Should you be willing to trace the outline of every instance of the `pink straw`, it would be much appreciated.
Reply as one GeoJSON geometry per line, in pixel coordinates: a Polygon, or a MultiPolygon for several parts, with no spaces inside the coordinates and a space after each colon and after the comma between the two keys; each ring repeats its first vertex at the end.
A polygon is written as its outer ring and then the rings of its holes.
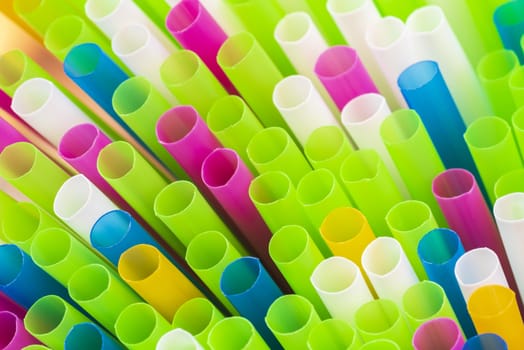
{"type": "Polygon", "coordinates": [[[18,350],[23,348],[26,346],[34,344],[42,344],[37,340],[25,329],[23,320],[13,313],[8,311],[0,311],[0,349],[5,350],[18,350]]]}
{"type": "Polygon", "coordinates": [[[3,135],[0,138],[0,153],[8,146],[14,143],[23,141],[28,142],[28,140],[15,128],[12,125],[2,118],[0,118],[0,135],[3,135]]]}
{"type": "Polygon", "coordinates": [[[416,329],[413,338],[413,345],[416,350],[431,350],[435,349],[458,350],[462,349],[465,341],[460,329],[456,322],[449,318],[436,318],[425,322],[416,329]]]}
{"type": "Polygon", "coordinates": [[[25,317],[26,311],[23,307],[19,305],[6,295],[4,293],[0,292],[0,311],[8,311],[15,314],[16,315],[21,318],[25,317]]]}
{"type": "Polygon", "coordinates": [[[191,0],[181,0],[178,4],[173,7],[166,18],[166,26],[173,36],[183,47],[196,53],[208,67],[229,93],[236,93],[236,89],[219,66],[216,59],[219,49],[226,40],[227,35],[205,8],[199,1],[191,0]]]}
{"type": "Polygon", "coordinates": [[[375,85],[354,49],[347,46],[333,46],[324,51],[318,58],[314,69],[315,73],[328,92],[338,108],[342,110],[345,105],[354,98],[360,95],[373,92],[379,93],[375,85]]]}

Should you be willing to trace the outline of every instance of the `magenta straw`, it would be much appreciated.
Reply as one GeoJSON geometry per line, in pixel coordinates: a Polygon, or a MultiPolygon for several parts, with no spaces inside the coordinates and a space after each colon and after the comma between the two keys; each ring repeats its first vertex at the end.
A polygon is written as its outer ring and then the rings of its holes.
{"type": "Polygon", "coordinates": [[[0,138],[0,153],[8,146],[14,143],[23,141],[28,142],[28,141],[23,135],[4,119],[0,117],[0,135],[3,135],[0,138]]]}
{"type": "Polygon", "coordinates": [[[23,307],[19,305],[6,295],[4,293],[0,292],[0,311],[8,311],[15,314],[16,315],[21,318],[25,317],[26,311],[23,307]]]}
{"type": "Polygon", "coordinates": [[[459,327],[455,321],[449,318],[436,318],[425,322],[416,329],[413,338],[413,347],[417,350],[431,350],[435,349],[458,350],[462,350],[465,342],[464,338],[459,327]]]}
{"type": "Polygon", "coordinates": [[[236,93],[236,89],[217,63],[216,58],[219,49],[227,38],[227,35],[205,8],[199,1],[191,0],[182,0],[172,8],[166,19],[166,26],[169,31],[181,46],[196,53],[208,67],[215,76],[229,93],[236,93]]]}
{"type": "Polygon", "coordinates": [[[378,93],[377,88],[366,70],[355,50],[347,46],[334,46],[329,48],[320,55],[317,60],[314,69],[315,73],[328,92],[340,111],[345,105],[354,98],[360,95],[373,92],[378,93]]]}
{"type": "Polygon", "coordinates": [[[36,339],[25,329],[23,319],[11,312],[7,311],[0,311],[0,349],[5,350],[19,350],[29,345],[36,344],[42,344],[36,339]]]}

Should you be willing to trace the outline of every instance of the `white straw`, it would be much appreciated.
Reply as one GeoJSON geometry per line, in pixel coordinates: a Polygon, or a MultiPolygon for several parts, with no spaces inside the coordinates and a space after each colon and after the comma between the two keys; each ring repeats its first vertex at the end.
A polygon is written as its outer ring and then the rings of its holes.
{"type": "Polygon", "coordinates": [[[156,346],[156,350],[205,350],[200,344],[195,338],[195,337],[185,330],[180,328],[176,328],[164,334],[158,341],[156,346]]]}

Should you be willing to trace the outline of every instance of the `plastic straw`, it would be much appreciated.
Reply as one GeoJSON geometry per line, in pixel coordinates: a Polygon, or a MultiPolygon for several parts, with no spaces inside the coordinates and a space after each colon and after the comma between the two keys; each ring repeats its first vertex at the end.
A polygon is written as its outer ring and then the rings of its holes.
{"type": "Polygon", "coordinates": [[[476,27],[477,32],[478,32],[487,53],[502,48],[502,44],[493,21],[493,15],[496,7],[504,1],[499,0],[491,1],[483,5],[471,0],[466,0],[467,5],[473,17],[476,27]]]}
{"type": "Polygon", "coordinates": [[[391,235],[384,219],[388,211],[397,203],[404,200],[392,177],[377,152],[372,149],[365,149],[356,151],[347,156],[342,165],[340,171],[342,182],[346,188],[355,204],[368,220],[374,232],[377,236],[391,235]],[[375,199],[380,197],[380,202],[375,199]]]}
{"type": "Polygon", "coordinates": [[[290,225],[280,228],[273,236],[269,245],[269,254],[295,293],[308,299],[314,306],[317,312],[323,319],[328,317],[328,313],[326,308],[319,297],[309,279],[314,270],[317,266],[324,258],[306,230],[302,227],[295,225],[290,225]]]}
{"type": "Polygon", "coordinates": [[[0,347],[4,350],[18,350],[25,346],[39,343],[24,327],[23,319],[11,312],[0,310],[0,328],[2,329],[2,333],[0,336],[0,347]]]}
{"type": "Polygon", "coordinates": [[[519,67],[513,71],[510,76],[508,81],[510,89],[515,105],[517,109],[524,105],[524,68],[519,67]]]}
{"type": "Polygon", "coordinates": [[[182,329],[175,329],[166,333],[162,336],[157,343],[156,348],[158,350],[178,350],[187,349],[202,350],[204,349],[200,344],[191,334],[186,331],[182,329]]]}
{"type": "Polygon", "coordinates": [[[93,323],[81,323],[73,326],[67,335],[65,340],[64,347],[65,350],[90,350],[94,349],[107,350],[120,350],[125,348],[105,331],[97,325],[93,323]]]}
{"type": "Polygon", "coordinates": [[[338,350],[336,349],[354,350],[359,349],[362,344],[360,337],[353,327],[352,327],[345,321],[338,319],[334,319],[330,318],[323,321],[313,327],[310,332],[307,343],[308,349],[315,350],[338,350]]]}
{"type": "Polygon", "coordinates": [[[6,311],[11,313],[15,315],[20,318],[22,318],[25,316],[26,312],[25,308],[18,304],[5,294],[2,292],[0,292],[0,311],[6,311]]]}
{"type": "Polygon", "coordinates": [[[354,326],[355,324],[355,314],[361,305],[373,299],[373,297],[358,266],[351,261],[343,257],[334,256],[326,259],[317,266],[311,275],[310,280],[315,289],[326,307],[333,318],[343,320],[354,326]]]}
{"type": "MultiPolygon", "coordinates": [[[[212,14],[215,19],[224,30],[228,34],[233,34],[243,30],[243,26],[238,18],[234,14],[225,2],[218,1],[212,0],[201,0],[201,1],[208,11],[212,14]]],[[[166,0],[172,7],[179,0],[166,0]]]]}
{"type": "Polygon", "coordinates": [[[178,50],[170,55],[160,66],[160,73],[163,82],[169,90],[181,104],[192,105],[199,113],[205,119],[214,102],[223,97],[228,93],[205,64],[193,51],[187,50],[178,50]]]}
{"type": "MultiPolygon", "coordinates": [[[[263,338],[270,345],[272,349],[280,349],[278,342],[265,323],[264,318],[270,306],[276,299],[282,295],[282,292],[269,275],[257,257],[242,257],[230,263],[225,269],[221,277],[220,285],[223,293],[234,306],[242,316],[250,320],[263,338]]],[[[209,335],[210,343],[213,336],[213,329],[209,335]]],[[[215,329],[220,323],[214,326],[215,329]]]]}
{"type": "Polygon", "coordinates": [[[499,198],[505,195],[515,192],[524,192],[524,169],[518,169],[507,173],[501,176],[497,181],[494,186],[494,192],[496,197],[499,198]]]}
{"type": "Polygon", "coordinates": [[[172,320],[174,314],[179,307],[185,302],[191,298],[203,296],[202,294],[185,275],[164,256],[156,247],[144,244],[138,244],[124,252],[121,256],[118,265],[118,271],[123,280],[128,284],[147,302],[159,312],[166,320],[172,320]]]}
{"type": "Polygon", "coordinates": [[[493,13],[493,21],[496,27],[504,48],[511,50],[516,54],[520,62],[524,62],[524,56],[520,45],[521,37],[524,32],[524,18],[519,15],[524,9],[523,5],[518,1],[508,1],[498,6],[493,13]]]}
{"type": "Polygon", "coordinates": [[[27,80],[38,77],[44,78],[49,80],[52,79],[51,75],[25,53],[25,52],[18,49],[12,49],[0,55],[0,88],[10,96],[12,96],[18,87],[27,80]]]}
{"type": "Polygon", "coordinates": [[[241,317],[229,317],[217,323],[212,329],[209,335],[208,343],[211,350],[226,350],[232,348],[246,350],[269,350],[270,348],[253,325],[248,319],[241,317]]]}
{"type": "Polygon", "coordinates": [[[456,350],[462,350],[464,345],[464,338],[459,327],[456,322],[452,319],[444,317],[438,317],[425,322],[419,327],[416,330],[413,337],[413,347],[417,350],[443,349],[456,350]]]}
{"type": "MultiPolygon", "coordinates": [[[[0,119],[0,131],[2,135],[2,139],[0,141],[0,153],[8,146],[14,143],[18,142],[27,141],[27,138],[20,133],[14,126],[4,119],[0,119]]],[[[10,102],[9,105],[10,107],[10,102]]]]}
{"type": "Polygon", "coordinates": [[[372,340],[364,343],[360,348],[357,349],[361,350],[399,350],[401,349],[398,344],[394,341],[386,339],[375,339],[377,340],[372,340]]]}
{"type": "Polygon", "coordinates": [[[410,0],[406,1],[399,5],[390,0],[376,0],[377,6],[380,10],[381,13],[385,16],[394,16],[399,18],[404,21],[413,11],[419,7],[424,5],[424,2],[421,0],[410,0]]]}
{"type": "Polygon", "coordinates": [[[498,335],[493,333],[483,333],[485,334],[480,334],[476,336],[469,338],[464,345],[463,350],[507,350],[508,348],[506,341],[498,335]]]}
{"type": "Polygon", "coordinates": [[[345,44],[344,39],[336,23],[326,10],[328,0],[317,1],[313,0],[306,0],[306,2],[315,21],[315,22],[322,32],[322,34],[327,40],[330,45],[345,44]]]}
{"type": "Polygon", "coordinates": [[[43,36],[49,26],[55,18],[75,13],[75,9],[68,3],[58,0],[54,0],[42,2],[29,2],[22,0],[17,0],[12,2],[16,14],[21,17],[24,22],[40,36],[43,36]]]}
{"type": "Polygon", "coordinates": [[[115,324],[116,334],[119,340],[123,345],[131,350],[149,350],[154,349],[160,337],[172,329],[170,325],[151,305],[142,302],[132,304],[125,308],[120,314],[115,324]]]}

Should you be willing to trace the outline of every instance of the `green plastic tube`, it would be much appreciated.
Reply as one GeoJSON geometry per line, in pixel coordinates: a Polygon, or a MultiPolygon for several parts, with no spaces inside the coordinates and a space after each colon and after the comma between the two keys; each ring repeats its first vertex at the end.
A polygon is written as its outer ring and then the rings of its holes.
{"type": "Polygon", "coordinates": [[[47,29],[56,18],[68,15],[75,14],[77,10],[69,4],[61,0],[32,1],[22,0],[14,0],[13,2],[15,13],[27,23],[39,36],[43,37],[47,29]]]}
{"type": "Polygon", "coordinates": [[[249,188],[249,196],[263,219],[271,231],[275,233],[281,228],[287,225],[298,225],[305,228],[317,246],[325,257],[332,256],[331,252],[324,241],[321,237],[318,229],[313,225],[297,197],[296,189],[288,176],[283,171],[268,171],[253,179],[249,188]]]}
{"type": "Polygon", "coordinates": [[[387,339],[377,339],[365,343],[358,349],[361,350],[399,350],[403,349],[395,342],[387,339]]]}
{"type": "Polygon", "coordinates": [[[201,116],[205,117],[216,100],[228,95],[227,92],[209,69],[199,57],[193,51],[187,50],[178,50],[169,56],[160,67],[160,73],[162,80],[166,86],[181,104],[191,105],[198,111],[201,116]]]}
{"type": "Polygon", "coordinates": [[[190,267],[212,292],[224,305],[231,314],[239,314],[222,292],[220,286],[220,280],[223,272],[227,265],[242,256],[239,252],[221,232],[217,231],[207,231],[199,234],[190,242],[187,248],[185,259],[190,267]]]}
{"type": "Polygon", "coordinates": [[[320,318],[310,301],[302,296],[294,294],[288,294],[280,297],[273,302],[266,313],[265,321],[268,327],[277,339],[286,350],[301,350],[307,348],[307,341],[310,332],[313,327],[320,323],[320,318]]]}
{"type": "Polygon", "coordinates": [[[105,266],[100,264],[88,264],[76,270],[71,277],[67,286],[70,297],[85,310],[96,319],[96,321],[112,333],[115,334],[115,324],[119,314],[130,304],[137,303],[141,301],[140,297],[111,270],[105,266]]]}
{"type": "Polygon", "coordinates": [[[158,119],[167,111],[172,107],[170,104],[161,94],[145,77],[139,76],[134,76],[121,83],[114,92],[112,102],[114,110],[124,121],[138,136],[156,157],[170,170],[179,178],[187,179],[187,176],[180,166],[164,147],[158,142],[155,129],[158,119]]]}
{"type": "Polygon", "coordinates": [[[322,35],[326,40],[329,46],[340,45],[345,45],[346,41],[337,26],[334,20],[326,9],[328,4],[329,0],[305,0],[310,10],[308,12],[312,18],[322,35]]]}
{"type": "Polygon", "coordinates": [[[520,66],[512,72],[509,78],[509,85],[513,100],[517,109],[524,105],[524,67],[520,66]]]}
{"type": "Polygon", "coordinates": [[[412,349],[411,343],[412,333],[409,329],[407,324],[401,314],[398,306],[391,299],[376,299],[363,304],[356,312],[355,317],[356,327],[364,342],[368,342],[380,339],[388,339],[398,344],[401,349],[412,349]]]}
{"type": "Polygon", "coordinates": [[[171,325],[150,305],[142,302],[134,303],[126,307],[119,315],[115,324],[115,331],[119,341],[130,350],[150,350],[155,348],[156,344],[162,335],[166,333],[172,329],[171,325]]]}
{"type": "Polygon", "coordinates": [[[254,173],[256,173],[256,169],[251,163],[247,154],[247,146],[252,137],[264,128],[253,112],[242,98],[235,95],[228,95],[228,96],[217,99],[210,109],[206,119],[209,128],[224,147],[235,150],[244,162],[250,169],[254,173]]]}
{"type": "Polygon", "coordinates": [[[399,241],[419,280],[423,280],[428,278],[417,252],[419,242],[426,233],[438,227],[433,215],[431,209],[425,202],[414,200],[407,200],[397,204],[390,209],[386,216],[386,222],[394,238],[399,241]]]}
{"type": "Polygon", "coordinates": [[[494,189],[495,195],[497,199],[507,194],[515,192],[524,192],[524,169],[518,169],[507,173],[503,175],[499,178],[495,184],[494,189]]]}
{"type": "Polygon", "coordinates": [[[192,334],[197,340],[201,344],[207,348],[207,343],[209,334],[214,325],[224,318],[223,314],[206,298],[194,298],[184,303],[177,311],[174,316],[172,324],[173,328],[181,328],[192,334]]]}
{"type": "Polygon", "coordinates": [[[498,117],[483,117],[478,119],[468,126],[464,135],[464,138],[476,165],[492,205],[496,199],[494,188],[496,181],[503,175],[513,170],[519,169],[523,167],[522,161],[509,124],[506,120],[498,117]]]}
{"type": "Polygon", "coordinates": [[[489,0],[480,2],[476,0],[466,0],[467,5],[475,23],[477,31],[483,43],[484,48],[486,52],[490,52],[504,48],[503,46],[497,30],[494,24],[493,15],[496,8],[502,3],[506,2],[506,0],[489,0]]]}
{"type": "Polygon", "coordinates": [[[4,226],[3,221],[6,216],[9,207],[11,207],[15,202],[15,200],[4,192],[0,190],[0,244],[9,242],[7,238],[6,237],[3,227],[4,226]]]}
{"type": "Polygon", "coordinates": [[[312,170],[310,165],[288,132],[281,128],[275,127],[271,127],[262,130],[253,136],[247,147],[247,153],[250,161],[260,174],[270,171],[281,171],[285,173],[296,186],[302,177],[312,170]]]}
{"type": "Polygon", "coordinates": [[[24,350],[52,350],[51,348],[41,345],[30,345],[23,348],[21,349],[24,350]]]}
{"type": "Polygon", "coordinates": [[[403,200],[403,198],[394,181],[377,152],[371,149],[358,150],[350,154],[342,164],[340,172],[343,183],[357,207],[366,217],[372,229],[376,236],[391,235],[386,223],[385,217],[390,208],[403,200]]]}
{"type": "Polygon", "coordinates": [[[439,206],[431,190],[431,184],[435,176],[446,170],[416,110],[400,109],[395,111],[385,119],[381,125],[380,130],[381,137],[407,188],[412,198],[426,202],[430,207],[438,223],[442,226],[447,224],[439,206]]]}
{"type": "Polygon", "coordinates": [[[323,321],[313,327],[310,332],[307,343],[308,349],[313,350],[358,350],[362,344],[360,337],[353,327],[347,322],[343,320],[330,318],[323,321]]]}
{"type": "Polygon", "coordinates": [[[509,122],[513,113],[516,108],[511,92],[509,81],[511,75],[520,65],[516,54],[510,50],[503,49],[490,52],[483,57],[479,62],[477,66],[477,74],[484,88],[493,107],[495,115],[504,119],[509,122]]]}
{"type": "Polygon", "coordinates": [[[400,18],[404,22],[410,14],[416,9],[420,7],[427,5],[423,0],[411,0],[403,1],[399,2],[394,0],[375,0],[375,4],[376,4],[380,12],[384,16],[392,16],[400,18]]]}
{"type": "MultiPolygon", "coordinates": [[[[278,110],[274,105],[272,101],[273,90],[277,83],[281,81],[283,77],[266,52],[252,34],[248,32],[240,32],[228,38],[223,44],[219,50],[217,56],[217,62],[238,91],[255,113],[264,126],[268,127],[275,126],[280,126],[290,131],[278,110]]],[[[254,1],[239,1],[239,3],[264,2],[269,0],[256,0],[254,1]]],[[[262,27],[266,27],[265,23],[262,27]]]]}
{"type": "Polygon", "coordinates": [[[524,106],[517,109],[513,114],[511,119],[511,123],[515,138],[517,142],[521,157],[524,153],[524,106]]]}
{"type": "Polygon", "coordinates": [[[100,174],[126,201],[176,252],[182,256],[185,249],[183,245],[170,231],[159,218],[156,217],[153,210],[155,197],[161,190],[167,186],[167,182],[136,150],[132,145],[125,141],[118,141],[105,146],[99,154],[97,161],[97,167],[100,174]]]}
{"type": "Polygon", "coordinates": [[[269,244],[269,255],[293,290],[297,294],[306,298],[311,302],[322,319],[328,318],[329,314],[327,310],[310,281],[310,277],[317,265],[324,260],[322,254],[311,238],[307,231],[303,227],[295,225],[282,226],[272,237],[269,244]]]}
{"type": "Polygon", "coordinates": [[[55,295],[47,295],[37,300],[29,309],[24,319],[25,328],[36,338],[46,345],[53,349],[64,349],[64,345],[66,337],[70,329],[75,325],[80,323],[89,322],[89,319],[61,298],[55,295]]]}
{"type": "Polygon", "coordinates": [[[67,173],[31,143],[25,142],[17,142],[6,147],[0,154],[0,176],[2,177],[26,196],[45,210],[51,213],[53,212],[53,204],[56,194],[62,185],[69,177],[67,173]]]}
{"type": "Polygon", "coordinates": [[[326,169],[318,169],[310,172],[301,178],[297,187],[297,196],[300,203],[301,203],[314,227],[318,229],[326,217],[333,209],[343,207],[351,207],[352,203],[346,195],[345,192],[333,173],[326,169]]]}
{"type": "Polygon", "coordinates": [[[222,319],[211,329],[208,340],[208,344],[211,350],[227,350],[231,349],[242,350],[270,350],[269,346],[264,341],[258,332],[254,327],[250,321],[245,318],[237,316],[222,319]]]}

